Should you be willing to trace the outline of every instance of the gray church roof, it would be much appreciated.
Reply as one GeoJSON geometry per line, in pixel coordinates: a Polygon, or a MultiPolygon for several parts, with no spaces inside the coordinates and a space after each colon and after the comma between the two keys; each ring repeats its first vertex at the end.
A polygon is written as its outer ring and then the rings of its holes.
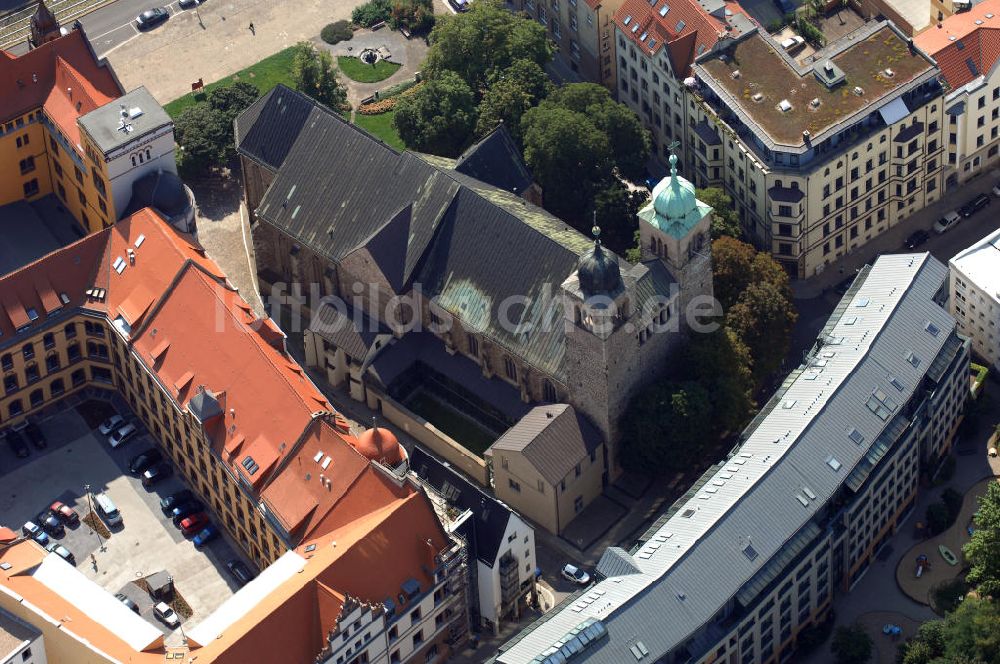
{"type": "MultiPolygon", "coordinates": [[[[877,414],[868,405],[876,394],[889,398],[896,408],[908,401],[920,387],[926,372],[953,333],[956,323],[934,299],[947,278],[947,268],[926,253],[882,256],[870,271],[864,271],[835,312],[819,353],[790,375],[782,389],[745,432],[740,448],[714,471],[714,475],[672,514],[652,530],[630,558],[642,572],[604,578],[585,592],[590,602],[576,601],[549,615],[502,647],[495,660],[503,664],[538,662],[551,646],[589,618],[601,622],[608,634],[574,656],[573,662],[617,664],[634,660],[631,649],[641,639],[652,661],[678,649],[712,619],[725,604],[750,583],[793,540],[816,523],[812,520],[857,467],[863,464],[878,437],[890,427],[907,425],[903,412],[877,414]]],[[[615,566],[627,571],[619,553],[615,566]]]]}
{"type": "Polygon", "coordinates": [[[274,170],[280,168],[285,158],[297,139],[300,132],[312,114],[333,113],[302,93],[279,84],[244,111],[235,120],[235,143],[239,152],[274,170]]]}
{"type": "Polygon", "coordinates": [[[500,123],[495,129],[470,147],[458,158],[454,168],[459,172],[498,188],[521,195],[533,182],[533,177],[524,162],[519,148],[504,124],[500,123]]]}
{"type": "Polygon", "coordinates": [[[590,423],[571,406],[566,404],[550,404],[535,407],[508,430],[489,448],[492,452],[506,450],[520,452],[551,485],[556,485],[572,471],[580,459],[597,449],[601,442],[601,435],[590,423]]]}

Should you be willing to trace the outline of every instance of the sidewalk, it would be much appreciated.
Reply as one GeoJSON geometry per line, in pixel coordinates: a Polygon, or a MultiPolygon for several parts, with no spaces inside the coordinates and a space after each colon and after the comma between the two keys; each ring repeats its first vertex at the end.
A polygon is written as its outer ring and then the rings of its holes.
{"type": "MultiPolygon", "coordinates": [[[[855,273],[882,253],[893,253],[906,251],[903,245],[907,237],[915,231],[921,229],[931,231],[932,237],[927,243],[915,250],[919,252],[931,251],[941,260],[935,248],[942,244],[952,245],[951,237],[962,232],[963,224],[970,224],[972,220],[967,220],[948,233],[938,236],[932,229],[933,224],[948,211],[956,209],[967,200],[981,193],[989,193],[1000,175],[997,171],[987,171],[960,187],[948,193],[940,200],[910,216],[852,252],[829,264],[822,273],[804,280],[793,280],[791,285],[794,299],[809,299],[817,297],[855,273]]],[[[980,213],[984,217],[992,214],[992,209],[980,213]]],[[[947,251],[946,260],[956,252],[947,251]]]]}

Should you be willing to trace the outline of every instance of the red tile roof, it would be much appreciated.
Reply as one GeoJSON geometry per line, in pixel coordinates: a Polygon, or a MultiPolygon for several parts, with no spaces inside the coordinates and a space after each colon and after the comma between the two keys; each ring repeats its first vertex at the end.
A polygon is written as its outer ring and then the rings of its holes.
{"type": "Polygon", "coordinates": [[[82,30],[72,30],[67,34],[16,57],[6,52],[0,55],[0,123],[44,106],[46,111],[60,127],[70,140],[79,143],[76,118],[124,94],[109,65],[104,61],[98,60],[82,30]]]}
{"type": "Polygon", "coordinates": [[[969,11],[954,14],[938,24],[922,32],[914,38],[916,46],[927,53],[937,61],[943,76],[951,88],[958,88],[983,75],[988,75],[1000,58],[1000,0],[988,0],[976,5],[969,11]]]}
{"type": "Polygon", "coordinates": [[[721,17],[708,13],[697,0],[655,0],[652,5],[648,0],[625,0],[614,15],[613,20],[619,30],[647,56],[655,56],[666,45],[674,73],[679,77],[686,77],[695,58],[703,52],[711,50],[722,37],[729,36],[736,37],[741,33],[726,19],[736,14],[746,14],[737,2],[725,1],[724,6],[718,13],[721,17]],[[662,7],[668,7],[667,11],[661,15],[662,7]]]}

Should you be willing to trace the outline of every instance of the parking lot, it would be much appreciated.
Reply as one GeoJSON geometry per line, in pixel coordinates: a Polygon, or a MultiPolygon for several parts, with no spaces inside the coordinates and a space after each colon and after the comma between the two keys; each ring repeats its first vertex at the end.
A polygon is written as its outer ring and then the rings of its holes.
{"type": "MultiPolygon", "coordinates": [[[[78,569],[113,595],[122,592],[138,604],[141,615],[168,634],[167,643],[180,642],[181,635],[170,630],[152,615],[153,599],[135,582],[164,569],[172,577],[176,593],[190,608],[192,614],[181,624],[189,630],[233,594],[237,586],[226,569],[226,562],[240,556],[224,537],[217,537],[199,551],[160,510],[159,499],[186,487],[176,474],[148,489],[127,470],[130,458],[156,445],[139,423],[141,433],[116,450],[96,431],[96,416],[115,411],[106,402],[92,401],[74,406],[62,404],[37,422],[49,445],[43,450],[33,448],[30,457],[18,460],[6,443],[0,446],[0,523],[19,531],[26,521],[33,521],[57,499],[77,511],[82,523],[66,527],[64,536],[51,539],[71,551],[78,569]],[[86,484],[92,493],[104,492],[116,503],[124,522],[105,540],[84,522],[90,510],[86,484]]],[[[130,412],[119,412],[128,420],[137,422],[130,412]]]]}

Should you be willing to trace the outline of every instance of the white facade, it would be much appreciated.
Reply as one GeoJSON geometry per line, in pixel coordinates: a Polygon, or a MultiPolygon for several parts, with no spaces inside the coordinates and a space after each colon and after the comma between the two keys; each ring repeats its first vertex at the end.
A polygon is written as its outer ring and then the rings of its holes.
{"type": "Polygon", "coordinates": [[[498,625],[503,614],[503,605],[510,601],[509,597],[505,600],[502,587],[502,578],[509,565],[516,567],[517,594],[524,594],[519,590],[532,582],[536,563],[534,529],[512,511],[496,558],[490,567],[480,559],[477,563],[480,619],[489,621],[494,625],[498,625]]]}
{"type": "Polygon", "coordinates": [[[958,324],[960,332],[971,339],[973,350],[995,370],[1000,370],[1000,228],[958,254],[949,261],[950,275],[950,309],[958,324]]]}
{"type": "Polygon", "coordinates": [[[176,173],[175,143],[173,125],[139,136],[132,141],[106,155],[107,163],[107,172],[109,176],[116,215],[120,216],[128,206],[132,193],[132,186],[135,181],[150,172],[160,170],[176,173]]]}

